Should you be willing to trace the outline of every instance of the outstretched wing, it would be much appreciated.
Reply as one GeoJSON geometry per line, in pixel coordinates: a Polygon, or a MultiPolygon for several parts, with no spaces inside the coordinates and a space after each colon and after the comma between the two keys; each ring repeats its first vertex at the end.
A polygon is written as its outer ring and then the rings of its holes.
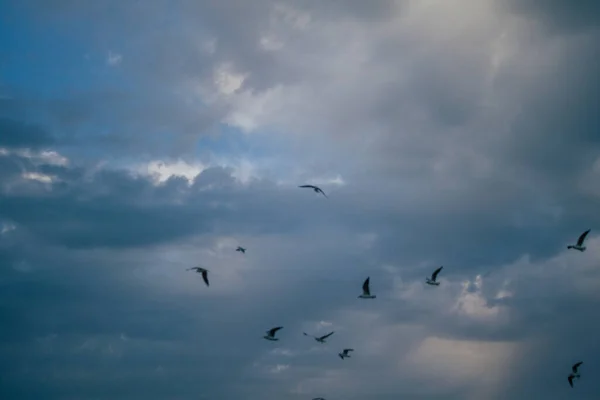
{"type": "Polygon", "coordinates": [[[582,364],[584,363],[582,362],[578,362],[572,366],[572,370],[575,375],[578,371],[578,367],[582,364]]]}
{"type": "Polygon", "coordinates": [[[345,355],[348,355],[349,352],[354,351],[354,349],[344,349],[343,352],[345,355]]]}
{"type": "Polygon", "coordinates": [[[443,268],[443,266],[440,267],[434,271],[431,277],[431,280],[434,281],[436,280],[437,276],[443,268]]]}
{"type": "Polygon", "coordinates": [[[573,387],[573,376],[569,376],[568,379],[568,381],[571,387],[573,387]]]}
{"type": "Polygon", "coordinates": [[[370,295],[370,277],[368,277],[364,282],[362,288],[362,289],[365,295],[370,295]]]}
{"type": "Polygon", "coordinates": [[[208,271],[207,270],[203,270],[202,273],[202,277],[206,285],[209,286],[208,273],[208,271]]]}
{"type": "Polygon", "coordinates": [[[328,197],[322,189],[318,188],[316,188],[317,191],[327,198],[328,198],[328,197]]]}
{"type": "Polygon", "coordinates": [[[318,189],[315,186],[311,185],[301,185],[297,187],[302,188],[307,188],[318,189]]]}
{"type": "Polygon", "coordinates": [[[278,326],[280,327],[275,327],[269,330],[268,332],[269,336],[274,336],[277,331],[283,328],[284,327],[278,326]]]}
{"type": "Polygon", "coordinates": [[[582,233],[578,239],[577,244],[578,246],[582,246],[584,242],[585,239],[589,233],[591,229],[588,229],[588,230],[582,233]]]}
{"type": "Polygon", "coordinates": [[[333,334],[335,333],[333,331],[319,338],[319,340],[323,340],[327,338],[333,334]]]}

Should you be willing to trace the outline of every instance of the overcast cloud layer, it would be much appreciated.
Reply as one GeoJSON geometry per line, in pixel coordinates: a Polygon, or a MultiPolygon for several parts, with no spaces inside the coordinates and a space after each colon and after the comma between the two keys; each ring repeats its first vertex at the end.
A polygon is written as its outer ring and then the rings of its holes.
{"type": "Polygon", "coordinates": [[[600,394],[600,234],[600,5],[597,1],[469,0],[330,0],[123,1],[25,0],[0,3],[0,398],[9,400],[308,399],[536,400],[597,399],[600,394]],[[591,228],[586,252],[566,251],[582,231],[591,228]],[[566,382],[572,363],[585,361],[573,390],[566,382]],[[186,268],[198,265],[209,268],[210,288],[186,268]],[[282,324],[279,343],[263,341],[264,330],[282,324]],[[357,300],[367,275],[377,300],[357,300]],[[423,279],[441,264],[440,287],[426,286],[423,279]],[[321,185],[330,199],[296,187],[306,182],[321,185]],[[336,332],[322,345],[301,333],[323,334],[336,332]],[[341,361],[336,354],[347,347],[356,349],[351,358],[341,361]],[[238,245],[248,248],[245,255],[234,251],[238,245]]]}

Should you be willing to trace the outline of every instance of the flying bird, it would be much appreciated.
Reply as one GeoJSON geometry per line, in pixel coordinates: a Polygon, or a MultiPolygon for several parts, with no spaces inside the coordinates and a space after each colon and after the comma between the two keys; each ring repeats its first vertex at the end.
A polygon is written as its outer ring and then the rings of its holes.
{"type": "Polygon", "coordinates": [[[586,246],[583,246],[585,240],[591,229],[588,229],[580,235],[577,241],[576,245],[570,245],[566,247],[569,249],[573,249],[578,250],[582,252],[586,250],[586,246]]]}
{"type": "Polygon", "coordinates": [[[343,360],[345,358],[350,358],[349,352],[354,351],[353,349],[344,349],[342,353],[338,353],[339,357],[343,360]]]}
{"type": "Polygon", "coordinates": [[[324,195],[327,199],[328,197],[321,188],[318,187],[313,185],[302,185],[298,187],[301,188],[309,188],[313,189],[316,193],[320,193],[324,195]]]}
{"type": "Polygon", "coordinates": [[[280,327],[275,327],[267,331],[267,335],[264,336],[265,339],[272,341],[277,341],[280,339],[276,338],[275,337],[275,333],[279,330],[283,328],[284,327],[278,326],[280,327]]]}
{"type": "Polygon", "coordinates": [[[334,334],[334,332],[333,331],[323,336],[319,337],[307,334],[308,333],[303,332],[304,335],[306,336],[310,336],[314,338],[317,341],[321,343],[325,343],[325,339],[326,339],[330,336],[334,334]]]}
{"type": "Polygon", "coordinates": [[[578,362],[572,366],[572,370],[573,372],[569,375],[568,380],[569,383],[572,388],[573,386],[573,381],[575,378],[579,379],[580,377],[580,373],[579,375],[578,370],[579,366],[584,362],[578,362]]]}
{"type": "Polygon", "coordinates": [[[441,283],[436,281],[437,276],[443,268],[443,266],[441,266],[433,272],[430,278],[426,278],[426,282],[427,284],[432,285],[439,286],[439,284],[441,283]]]}
{"type": "Polygon", "coordinates": [[[317,397],[319,398],[314,398],[311,400],[327,400],[321,397],[317,397]]]}
{"type": "Polygon", "coordinates": [[[246,250],[246,249],[240,246],[238,246],[236,250],[237,252],[241,252],[245,254],[246,250]]]}
{"type": "Polygon", "coordinates": [[[193,267],[186,270],[190,271],[188,270],[193,270],[197,272],[202,274],[202,277],[206,285],[209,286],[208,273],[209,271],[203,268],[199,267],[193,267]]]}
{"type": "Polygon", "coordinates": [[[368,277],[364,282],[362,287],[363,293],[362,295],[358,296],[359,298],[368,299],[373,299],[377,297],[375,295],[371,295],[370,290],[370,277],[368,277]]]}

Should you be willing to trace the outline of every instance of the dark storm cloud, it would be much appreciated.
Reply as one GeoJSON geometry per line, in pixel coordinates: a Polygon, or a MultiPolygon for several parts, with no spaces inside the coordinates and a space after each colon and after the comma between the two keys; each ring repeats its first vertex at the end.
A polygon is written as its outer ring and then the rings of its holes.
{"type": "Polygon", "coordinates": [[[513,11],[538,20],[548,25],[551,30],[558,30],[560,33],[564,31],[573,31],[577,33],[579,31],[592,30],[600,26],[600,5],[597,1],[589,0],[582,0],[576,3],[570,2],[566,0],[548,0],[544,1],[530,0],[512,0],[505,3],[513,11]]]}
{"type": "Polygon", "coordinates": [[[37,149],[53,145],[55,141],[53,137],[41,127],[21,121],[4,118],[0,118],[0,147],[11,148],[21,148],[25,147],[37,149]]]}

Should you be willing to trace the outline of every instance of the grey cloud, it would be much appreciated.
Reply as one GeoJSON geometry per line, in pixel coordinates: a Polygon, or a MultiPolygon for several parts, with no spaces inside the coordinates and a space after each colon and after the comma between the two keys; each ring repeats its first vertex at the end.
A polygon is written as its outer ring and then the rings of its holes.
{"type": "MultiPolygon", "coordinates": [[[[598,386],[593,380],[594,334],[595,274],[578,266],[594,249],[565,260],[565,272],[555,265],[545,278],[539,264],[558,253],[585,228],[598,226],[597,198],[581,189],[581,179],[597,157],[597,34],[580,10],[558,14],[558,2],[509,4],[508,8],[470,8],[417,13],[417,2],[393,9],[390,2],[283,2],[311,15],[309,30],[290,28],[291,16],[272,20],[272,2],[174,2],[166,13],[162,2],[130,3],[110,13],[110,3],[88,5],[64,0],[49,2],[26,1],[32,21],[57,29],[59,19],[89,19],[90,50],[97,59],[127,36],[118,75],[128,80],[127,90],[71,95],[48,102],[23,98],[0,106],[19,130],[25,127],[18,119],[42,111],[56,119],[28,136],[0,136],[0,145],[44,148],[46,132],[61,133],[56,147],[72,158],[71,166],[40,165],[16,154],[0,157],[0,219],[16,224],[16,229],[0,236],[0,318],[3,325],[0,368],[9,384],[1,389],[7,398],[74,397],[124,398],[133,395],[191,398],[253,398],[314,396],[385,399],[403,395],[418,398],[564,398],[571,390],[565,382],[570,364],[581,355],[587,366],[577,394],[591,399],[598,386]],[[328,200],[263,177],[244,186],[235,180],[231,169],[213,166],[202,172],[191,185],[175,176],[157,187],[149,179],[106,168],[92,174],[89,165],[108,156],[140,159],[190,153],[200,136],[216,132],[218,123],[235,111],[244,112],[249,105],[263,111],[260,130],[274,131],[287,169],[303,164],[302,178],[341,173],[347,184],[330,191],[328,200]],[[508,355],[508,377],[494,394],[477,392],[491,383],[471,378],[453,386],[443,363],[454,359],[439,347],[434,364],[425,359],[415,373],[409,359],[427,336],[480,345],[476,353],[493,354],[494,343],[517,345],[520,353],[508,355]],[[199,105],[216,66],[229,61],[238,72],[249,73],[239,96],[199,105]],[[321,319],[332,320],[337,331],[326,352],[314,352],[301,334],[304,325],[321,319]],[[450,312],[462,294],[462,282],[481,310],[504,309],[506,319],[482,319],[450,312]],[[289,358],[267,354],[274,347],[260,338],[274,324],[285,325],[280,344],[300,354],[289,358]],[[286,45],[278,52],[261,52],[257,42],[264,33],[279,35],[286,45]],[[211,269],[211,287],[194,286],[197,276],[183,270],[200,262],[211,269]],[[363,278],[370,275],[379,300],[368,304],[357,299],[363,278]],[[514,13],[523,13],[557,27],[552,36],[535,25],[514,23],[514,13]],[[52,185],[22,180],[22,168],[59,177],[52,185]],[[358,348],[353,361],[340,363],[333,350],[344,342],[358,348]],[[433,290],[422,285],[424,277],[443,264],[442,286],[433,290]],[[219,242],[224,237],[249,248],[243,257],[219,242]],[[290,369],[271,377],[268,367],[290,363],[290,369]],[[106,135],[87,132],[108,122],[113,124],[106,135]],[[529,253],[532,262],[503,267],[529,253]],[[201,49],[209,39],[216,39],[214,54],[201,49]],[[358,237],[373,232],[376,238],[368,247],[358,237]],[[497,299],[506,282],[513,297],[497,299]],[[482,289],[472,281],[475,274],[484,275],[482,289]],[[273,96],[262,110],[261,96],[273,96]],[[304,394],[290,393],[304,382],[304,394]],[[112,343],[114,355],[105,352],[112,343]]],[[[251,133],[249,139],[269,141],[271,133],[251,133]]]]}

